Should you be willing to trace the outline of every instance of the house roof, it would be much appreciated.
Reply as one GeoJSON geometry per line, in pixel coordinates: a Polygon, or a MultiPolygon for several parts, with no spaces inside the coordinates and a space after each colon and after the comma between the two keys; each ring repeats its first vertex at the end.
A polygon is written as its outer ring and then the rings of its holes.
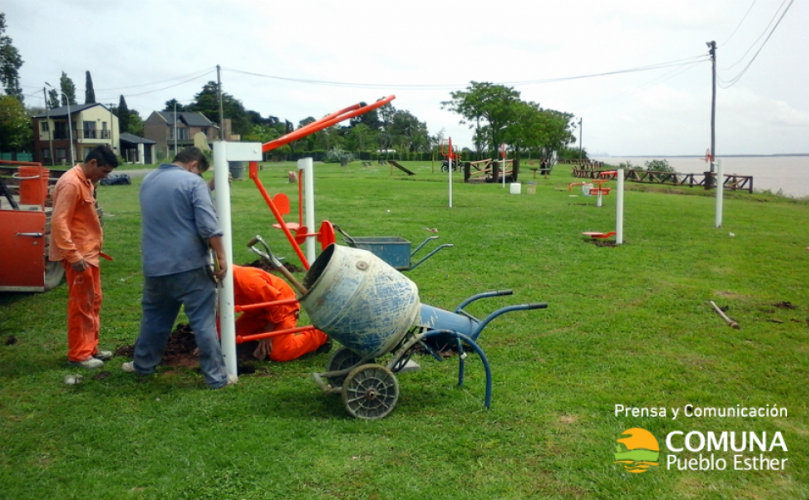
{"type": "Polygon", "coordinates": [[[126,142],[136,144],[156,144],[156,141],[149,139],[137,136],[128,132],[120,133],[120,142],[126,142]]]}
{"type": "MultiPolygon", "coordinates": [[[[177,112],[176,115],[178,123],[182,122],[183,123],[190,127],[212,127],[216,125],[203,114],[198,112],[177,112]]],[[[172,111],[158,111],[157,114],[166,121],[169,126],[174,126],[175,113],[172,111]]]]}
{"type": "MultiPolygon", "coordinates": [[[[63,116],[67,116],[68,112],[68,106],[59,106],[61,107],[54,108],[44,113],[34,116],[34,118],[47,118],[49,115],[51,118],[63,116]]],[[[72,115],[82,111],[96,106],[100,106],[109,111],[102,103],[91,103],[89,104],[82,104],[70,105],[70,114],[72,115]]]]}

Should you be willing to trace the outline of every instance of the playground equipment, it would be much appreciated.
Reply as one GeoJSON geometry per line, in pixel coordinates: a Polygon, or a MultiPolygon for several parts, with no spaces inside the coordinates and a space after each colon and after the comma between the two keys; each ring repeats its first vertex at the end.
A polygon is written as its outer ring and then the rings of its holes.
{"type": "MultiPolygon", "coordinates": [[[[624,169],[620,169],[616,171],[609,171],[608,174],[616,179],[616,231],[604,232],[587,231],[582,234],[593,239],[605,239],[615,235],[615,246],[623,244],[623,223],[624,201],[624,169]]],[[[573,185],[582,185],[582,189],[591,193],[596,190],[590,183],[572,183],[569,187],[570,190],[573,185]]],[[[598,191],[602,190],[600,185],[598,191]]]]}
{"type": "Polygon", "coordinates": [[[489,158],[483,160],[467,162],[468,167],[465,172],[465,182],[470,183],[479,183],[512,182],[516,181],[515,168],[515,161],[511,159],[494,160],[489,158]]]}
{"type": "Polygon", "coordinates": [[[448,183],[448,204],[449,208],[452,208],[452,173],[454,169],[453,165],[453,161],[457,156],[452,147],[452,140],[450,136],[447,143],[441,142],[441,153],[445,158],[447,163],[448,183]]]}
{"type": "Polygon", "coordinates": [[[509,306],[496,310],[481,320],[463,310],[468,304],[483,298],[512,294],[511,290],[481,293],[465,299],[453,312],[422,304],[415,284],[370,251],[333,244],[324,250],[309,269],[301,289],[306,294],[299,300],[315,326],[343,345],[329,359],[325,372],[313,374],[315,381],[325,393],[340,394],[347,412],[354,417],[364,419],[381,419],[394,409],[399,397],[399,386],[395,373],[403,371],[415,350],[424,350],[440,361],[444,360],[426,341],[436,337],[449,338],[458,350],[459,370],[458,386],[463,386],[466,353],[464,345],[478,355],[482,362],[486,377],[485,406],[489,409],[491,402],[492,378],[489,363],[477,340],[483,329],[496,317],[511,311],[547,308],[547,303],[533,303],[509,306]],[[388,361],[380,362],[376,359],[388,355],[388,361]]]}
{"type": "Polygon", "coordinates": [[[603,195],[610,195],[611,188],[603,186],[604,183],[609,182],[609,179],[595,179],[589,182],[585,182],[569,183],[569,191],[571,191],[573,186],[582,186],[582,191],[585,196],[597,196],[596,201],[596,207],[603,207],[603,195]],[[597,187],[593,185],[597,183],[597,187]]]}
{"type": "Polygon", "coordinates": [[[438,239],[438,236],[428,237],[411,252],[411,242],[403,238],[391,236],[352,237],[336,224],[332,226],[342,235],[346,243],[352,247],[368,250],[397,270],[409,270],[413,269],[442,249],[455,246],[451,244],[443,244],[434,249],[414,264],[412,262],[413,257],[430,241],[438,239]]]}

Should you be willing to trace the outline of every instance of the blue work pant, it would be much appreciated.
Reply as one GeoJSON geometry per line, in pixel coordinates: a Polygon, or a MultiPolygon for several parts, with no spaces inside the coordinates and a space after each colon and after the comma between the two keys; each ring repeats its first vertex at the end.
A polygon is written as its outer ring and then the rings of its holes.
{"type": "Polygon", "coordinates": [[[161,361],[167,341],[182,304],[189,320],[199,352],[200,368],[209,387],[216,388],[224,386],[227,381],[227,372],[216,329],[215,318],[216,286],[204,267],[196,270],[159,277],[145,277],[142,301],[142,316],[139,335],[135,346],[134,357],[134,368],[140,374],[154,373],[156,367],[161,361]]]}

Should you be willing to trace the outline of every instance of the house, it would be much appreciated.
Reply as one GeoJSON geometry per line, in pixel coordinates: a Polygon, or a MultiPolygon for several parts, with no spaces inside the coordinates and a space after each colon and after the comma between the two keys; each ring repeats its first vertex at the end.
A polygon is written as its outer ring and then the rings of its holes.
{"type": "Polygon", "coordinates": [[[34,130],[34,147],[33,156],[35,161],[48,165],[64,164],[71,165],[81,161],[92,148],[106,143],[119,155],[119,126],[118,119],[109,108],[99,103],[60,106],[32,118],[34,130]]]}
{"type": "Polygon", "coordinates": [[[120,144],[121,154],[127,162],[137,164],[150,164],[155,162],[155,158],[154,149],[156,141],[137,136],[133,134],[124,132],[120,134],[120,144]]]}
{"type": "Polygon", "coordinates": [[[220,138],[220,129],[218,125],[207,118],[204,114],[197,112],[154,111],[144,122],[144,137],[155,142],[156,153],[160,159],[171,159],[178,150],[194,145],[194,139],[197,134],[202,133],[209,144],[220,138]]]}

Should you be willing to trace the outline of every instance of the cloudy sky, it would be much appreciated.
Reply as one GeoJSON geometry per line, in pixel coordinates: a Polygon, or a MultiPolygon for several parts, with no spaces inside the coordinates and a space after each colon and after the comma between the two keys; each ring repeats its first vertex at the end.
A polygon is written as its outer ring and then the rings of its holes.
{"type": "Polygon", "coordinates": [[[457,115],[441,108],[451,91],[464,89],[471,81],[493,82],[516,88],[523,99],[575,115],[582,124],[582,144],[591,155],[703,155],[710,143],[711,65],[706,42],[716,40],[718,69],[716,139],[717,154],[809,153],[809,2],[789,0],[586,0],[412,1],[402,2],[311,0],[286,1],[230,0],[3,0],[0,11],[6,13],[7,33],[25,61],[19,73],[28,106],[42,106],[44,81],[56,85],[63,70],[76,83],[78,102],[83,102],[86,70],[91,72],[97,102],[117,105],[120,94],[144,119],[172,98],[189,103],[207,81],[215,80],[219,64],[224,91],[240,100],[248,109],[297,123],[308,116],[317,118],[355,103],[395,94],[394,107],[410,111],[428,126],[431,135],[451,136],[454,144],[471,147],[471,133],[457,115]]]}

